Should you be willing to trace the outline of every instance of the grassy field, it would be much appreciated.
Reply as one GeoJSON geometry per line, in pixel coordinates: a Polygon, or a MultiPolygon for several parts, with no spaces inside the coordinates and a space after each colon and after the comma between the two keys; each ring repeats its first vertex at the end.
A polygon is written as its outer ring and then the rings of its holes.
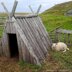
{"type": "Polygon", "coordinates": [[[64,3],[58,4],[54,6],[48,10],[47,10],[42,14],[48,14],[56,15],[60,16],[58,15],[63,15],[68,11],[71,9],[72,9],[72,1],[68,1],[70,2],[66,2],[64,3]]]}
{"type": "Polygon", "coordinates": [[[72,17],[66,16],[60,15],[62,16],[51,15],[53,14],[45,14],[41,15],[41,17],[46,28],[48,32],[49,32],[60,26],[62,26],[62,28],[72,30],[72,17]]]}
{"type": "MultiPolygon", "coordinates": [[[[61,52],[50,51],[49,55],[50,54],[47,58],[46,58],[41,67],[34,65],[21,61],[19,62],[14,59],[9,59],[2,57],[0,57],[0,71],[3,72],[11,72],[9,71],[14,72],[53,72],[55,71],[51,71],[53,70],[62,72],[63,69],[64,71],[65,72],[67,72],[65,71],[70,72],[70,71],[72,72],[72,51],[72,47],[68,47],[71,49],[65,53],[61,52]]],[[[66,3],[60,4],[55,6],[50,9],[45,11],[44,13],[40,14],[40,18],[41,17],[43,22],[45,26],[47,31],[49,32],[60,26],[62,27],[60,28],[69,29],[67,30],[72,30],[72,17],[68,16],[64,16],[64,13],[70,9],[71,9],[72,5],[72,2],[68,2],[66,3]]],[[[0,27],[0,38],[2,35],[3,31],[3,27],[0,27]]],[[[0,14],[0,17],[4,17],[7,15],[5,14],[0,14]]]]}
{"type": "MultiPolygon", "coordinates": [[[[45,12],[41,14],[41,17],[45,26],[47,31],[50,32],[60,26],[61,26],[61,28],[69,30],[72,30],[72,17],[70,16],[65,16],[64,13],[70,9],[71,9],[72,5],[72,1],[70,2],[69,2],[61,4],[56,5],[50,9],[45,11],[45,12]]],[[[51,53],[49,54],[51,54],[53,59],[57,62],[58,62],[59,69],[66,69],[66,70],[68,69],[72,69],[72,47],[70,47],[70,51],[66,52],[67,53],[57,52],[51,51],[51,53]]],[[[72,36],[71,39],[72,41],[72,36]]]]}

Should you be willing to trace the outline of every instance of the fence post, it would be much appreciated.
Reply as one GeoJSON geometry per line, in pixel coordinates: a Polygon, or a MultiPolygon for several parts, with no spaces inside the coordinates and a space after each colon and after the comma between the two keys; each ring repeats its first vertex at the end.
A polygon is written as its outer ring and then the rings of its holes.
{"type": "Polygon", "coordinates": [[[70,34],[68,32],[68,44],[70,47],[70,34]]]}

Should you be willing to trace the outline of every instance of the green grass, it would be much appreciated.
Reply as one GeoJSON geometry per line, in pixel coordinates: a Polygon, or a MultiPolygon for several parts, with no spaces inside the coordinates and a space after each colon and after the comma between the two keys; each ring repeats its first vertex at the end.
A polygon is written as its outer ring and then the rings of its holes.
{"type": "Polygon", "coordinates": [[[64,12],[65,14],[68,10],[72,9],[72,1],[68,1],[70,2],[66,2],[64,3],[58,4],[54,6],[48,10],[47,10],[42,14],[47,14],[58,15],[59,16],[60,15],[64,15],[64,12]]]}
{"type": "Polygon", "coordinates": [[[0,27],[0,39],[2,37],[3,33],[3,27],[0,27]]]}
{"type": "Polygon", "coordinates": [[[33,72],[37,72],[42,68],[40,66],[32,64],[26,63],[28,62],[20,61],[19,64],[22,71],[22,72],[25,71],[26,68],[32,71],[33,72]]]}
{"type": "MultiPolygon", "coordinates": [[[[45,12],[40,15],[42,19],[47,31],[50,32],[53,30],[54,30],[58,27],[61,26],[61,28],[69,30],[72,30],[72,17],[70,16],[64,16],[64,13],[70,9],[72,8],[72,1],[70,2],[69,2],[61,4],[56,5],[50,9],[45,11],[45,12]]],[[[62,69],[69,70],[67,69],[72,70],[72,47],[70,47],[70,51],[67,51],[66,53],[51,51],[50,54],[51,54],[53,59],[57,62],[58,62],[58,64],[59,68],[57,69],[62,69]]],[[[63,38],[61,37],[60,37],[61,39],[63,38]]],[[[72,36],[71,39],[72,41],[72,36]]]]}
{"type": "Polygon", "coordinates": [[[67,53],[59,52],[55,52],[53,51],[51,52],[53,59],[57,61],[60,65],[60,69],[72,69],[72,55],[71,57],[72,53],[72,48],[70,48],[70,51],[65,52],[67,53]]]}
{"type": "Polygon", "coordinates": [[[46,28],[48,32],[49,32],[60,26],[63,26],[61,28],[72,30],[72,17],[66,16],[64,16],[60,15],[62,16],[57,16],[49,14],[45,15],[42,14],[41,17],[46,28]]]}

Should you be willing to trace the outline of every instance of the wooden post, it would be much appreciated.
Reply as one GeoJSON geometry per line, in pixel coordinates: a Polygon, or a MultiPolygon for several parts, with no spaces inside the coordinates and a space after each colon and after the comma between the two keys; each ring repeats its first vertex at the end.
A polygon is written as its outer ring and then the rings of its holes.
{"type": "Polygon", "coordinates": [[[8,10],[2,1],[2,3],[1,3],[4,9],[8,15],[10,21],[12,16],[13,17],[18,3],[19,2],[15,0],[13,8],[10,14],[8,10]]]}
{"type": "Polygon", "coordinates": [[[37,14],[39,14],[41,7],[41,5],[40,5],[36,13],[37,14]]]}
{"type": "Polygon", "coordinates": [[[31,6],[29,4],[29,7],[32,13],[34,14],[34,12],[31,6]]]}
{"type": "Polygon", "coordinates": [[[68,34],[68,44],[70,47],[70,34],[68,34]]]}
{"type": "Polygon", "coordinates": [[[8,10],[4,4],[3,2],[1,3],[4,9],[8,15],[9,17],[10,15],[10,14],[8,10]]]}
{"type": "Polygon", "coordinates": [[[56,28],[55,35],[55,39],[57,43],[58,41],[58,33],[56,28]]]}
{"type": "Polygon", "coordinates": [[[10,17],[13,17],[17,6],[18,2],[18,1],[15,0],[14,5],[12,11],[10,15],[10,17]]]}

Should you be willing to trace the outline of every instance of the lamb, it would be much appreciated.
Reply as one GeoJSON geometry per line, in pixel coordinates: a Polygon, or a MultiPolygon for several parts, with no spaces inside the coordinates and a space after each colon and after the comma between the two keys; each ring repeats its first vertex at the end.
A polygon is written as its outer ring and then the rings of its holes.
{"type": "Polygon", "coordinates": [[[62,42],[57,42],[59,43],[53,43],[52,46],[52,50],[61,51],[66,52],[66,50],[70,50],[69,49],[66,44],[62,42]]]}

